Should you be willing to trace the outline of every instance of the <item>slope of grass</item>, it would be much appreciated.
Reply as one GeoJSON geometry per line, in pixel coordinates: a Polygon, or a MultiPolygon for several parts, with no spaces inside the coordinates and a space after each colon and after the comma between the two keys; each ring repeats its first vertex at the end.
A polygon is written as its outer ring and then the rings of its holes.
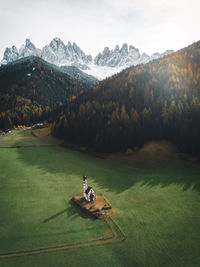
{"type": "Polygon", "coordinates": [[[200,171],[198,167],[186,161],[180,160],[171,146],[167,149],[167,144],[148,146],[131,156],[117,155],[104,159],[97,158],[75,151],[57,146],[41,147],[37,145],[48,144],[49,139],[37,138],[31,135],[29,131],[15,131],[10,134],[0,137],[0,147],[15,146],[20,144],[33,145],[33,147],[21,148],[0,148],[0,252],[4,253],[15,250],[80,242],[102,237],[107,234],[109,230],[103,222],[89,218],[81,213],[69,203],[71,197],[81,192],[82,175],[88,175],[88,184],[93,186],[97,193],[103,193],[115,209],[115,219],[120,225],[128,237],[125,242],[102,246],[68,250],[57,252],[16,258],[0,259],[0,266],[138,266],[199,266],[200,262],[199,250],[200,246],[200,216],[199,211],[200,195],[200,171]],[[160,157],[164,154],[168,156],[160,157]]]}

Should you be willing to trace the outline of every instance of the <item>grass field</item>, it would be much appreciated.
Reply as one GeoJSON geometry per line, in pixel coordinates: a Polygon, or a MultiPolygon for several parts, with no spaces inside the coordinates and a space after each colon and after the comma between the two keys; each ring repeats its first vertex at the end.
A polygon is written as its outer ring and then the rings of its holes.
{"type": "Polygon", "coordinates": [[[110,229],[105,222],[87,217],[68,201],[71,197],[80,193],[82,188],[82,175],[88,175],[88,184],[93,186],[97,193],[103,193],[115,209],[114,219],[124,231],[127,237],[126,241],[79,248],[68,249],[60,251],[26,256],[6,258],[0,258],[0,266],[103,266],[200,266],[200,169],[196,163],[180,159],[172,146],[165,142],[147,144],[138,152],[128,156],[122,154],[110,156],[103,159],[61,147],[58,141],[50,137],[46,138],[43,131],[36,136],[31,135],[29,130],[24,131],[20,130],[0,137],[0,255],[15,251],[21,251],[35,249],[43,247],[53,247],[65,244],[78,244],[106,238],[110,233],[110,229]]]}

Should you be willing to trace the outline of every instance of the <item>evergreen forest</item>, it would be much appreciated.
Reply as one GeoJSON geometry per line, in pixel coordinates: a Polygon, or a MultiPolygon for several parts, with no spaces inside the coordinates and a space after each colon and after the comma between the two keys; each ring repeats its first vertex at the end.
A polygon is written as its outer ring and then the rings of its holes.
{"type": "Polygon", "coordinates": [[[114,152],[125,151],[128,149],[135,149],[150,140],[157,140],[166,139],[171,141],[178,146],[181,151],[198,155],[200,154],[200,75],[200,41],[186,48],[157,60],[155,60],[147,64],[129,68],[101,82],[91,89],[86,91],[82,91],[78,97],[69,101],[59,109],[59,113],[55,116],[52,130],[54,135],[76,145],[81,146],[91,147],[100,152],[114,152]]]}

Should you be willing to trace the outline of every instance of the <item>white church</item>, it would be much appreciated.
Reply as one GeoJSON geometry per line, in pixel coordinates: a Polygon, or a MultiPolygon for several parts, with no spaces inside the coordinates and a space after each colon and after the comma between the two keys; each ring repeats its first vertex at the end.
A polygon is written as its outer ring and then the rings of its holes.
{"type": "Polygon", "coordinates": [[[85,176],[83,176],[83,196],[87,201],[91,202],[95,200],[96,198],[96,194],[94,190],[89,186],[87,188],[87,177],[85,176]]]}

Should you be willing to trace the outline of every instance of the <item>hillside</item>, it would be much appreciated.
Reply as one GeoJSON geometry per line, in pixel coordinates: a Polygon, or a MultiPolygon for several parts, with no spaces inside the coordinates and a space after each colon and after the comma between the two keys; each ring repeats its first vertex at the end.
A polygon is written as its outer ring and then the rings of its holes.
{"type": "Polygon", "coordinates": [[[75,79],[79,80],[84,83],[91,87],[95,85],[99,82],[98,79],[91,75],[89,75],[85,73],[76,67],[74,66],[60,66],[62,67],[58,67],[60,71],[61,71],[68,74],[74,78],[75,79]]]}
{"type": "Polygon", "coordinates": [[[16,124],[35,122],[42,119],[48,119],[52,111],[57,104],[62,105],[62,102],[75,97],[82,91],[87,90],[91,85],[83,83],[79,80],[76,80],[67,74],[62,72],[56,67],[36,57],[27,57],[1,67],[0,68],[0,129],[3,129],[11,127],[16,124]]]}
{"type": "Polygon", "coordinates": [[[82,146],[88,146],[102,152],[124,151],[128,148],[132,148],[140,146],[146,141],[154,139],[167,139],[173,141],[182,151],[196,154],[200,154],[200,144],[199,140],[200,130],[199,119],[200,121],[200,41],[177,52],[146,64],[135,67],[131,67],[112,77],[101,82],[91,90],[84,93],[68,106],[63,107],[62,111],[57,118],[53,126],[53,132],[55,135],[65,139],[69,142],[82,146]]]}

